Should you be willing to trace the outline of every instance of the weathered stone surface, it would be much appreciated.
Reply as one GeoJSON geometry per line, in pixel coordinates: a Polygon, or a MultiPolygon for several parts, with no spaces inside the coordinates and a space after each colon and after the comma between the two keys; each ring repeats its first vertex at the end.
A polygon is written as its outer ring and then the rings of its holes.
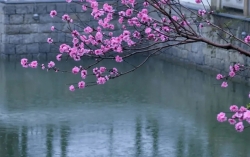
{"type": "Polygon", "coordinates": [[[23,36],[19,34],[17,35],[9,35],[5,37],[8,38],[9,38],[9,43],[12,44],[19,44],[23,43],[23,36]]]}
{"type": "Polygon", "coordinates": [[[24,24],[30,24],[35,23],[39,23],[39,20],[37,21],[33,19],[33,14],[25,14],[24,17],[24,24]]]}
{"type": "Polygon", "coordinates": [[[50,14],[41,14],[39,18],[39,22],[42,23],[51,23],[55,22],[57,18],[52,18],[48,15],[50,14]]]}
{"type": "Polygon", "coordinates": [[[33,5],[16,5],[16,13],[19,14],[27,14],[35,12],[34,11],[33,5]]]}
{"type": "Polygon", "coordinates": [[[69,13],[75,13],[76,11],[76,4],[67,4],[67,5],[66,9],[67,7],[66,12],[69,13]]]}
{"type": "Polygon", "coordinates": [[[23,34],[23,43],[27,44],[28,43],[34,43],[36,40],[36,36],[33,34],[23,34]]]}
{"type": "Polygon", "coordinates": [[[39,53],[49,53],[50,51],[50,46],[52,46],[48,43],[39,43],[39,53]]]}
{"type": "Polygon", "coordinates": [[[47,13],[49,13],[53,10],[56,10],[56,4],[52,3],[51,3],[47,5],[47,13]]]}
{"type": "Polygon", "coordinates": [[[4,13],[7,14],[15,14],[16,12],[16,6],[14,5],[7,5],[3,7],[4,13]]]}
{"type": "Polygon", "coordinates": [[[6,34],[18,34],[20,29],[20,26],[18,25],[7,25],[6,24],[5,29],[6,34]]]}
{"type": "Polygon", "coordinates": [[[216,52],[216,58],[223,59],[227,57],[229,57],[229,53],[228,50],[221,49],[217,49],[216,52]]]}
{"type": "Polygon", "coordinates": [[[37,43],[33,43],[31,44],[27,44],[27,53],[39,53],[39,44],[37,43]]]}
{"type": "Polygon", "coordinates": [[[24,19],[23,15],[10,15],[10,20],[9,18],[10,22],[9,20],[10,24],[22,24],[24,20],[24,19]]]}
{"type": "Polygon", "coordinates": [[[35,8],[35,13],[40,14],[41,14],[45,13],[43,14],[47,13],[47,6],[51,3],[45,4],[47,3],[43,4],[36,4],[36,8],[35,6],[36,10],[35,8]]]}
{"type": "Polygon", "coordinates": [[[62,3],[57,3],[56,5],[56,9],[58,13],[66,13],[67,5],[68,4],[62,3]]]}
{"type": "Polygon", "coordinates": [[[4,49],[4,53],[7,54],[15,54],[15,44],[5,44],[4,49]]]}
{"type": "Polygon", "coordinates": [[[26,45],[22,45],[24,44],[20,45],[16,45],[16,54],[22,54],[27,53],[26,50],[26,45]]]}
{"type": "Polygon", "coordinates": [[[36,33],[38,31],[38,27],[40,27],[36,24],[24,24],[26,25],[21,25],[20,28],[20,32],[18,33],[25,34],[36,33]]]}
{"type": "Polygon", "coordinates": [[[59,51],[59,47],[54,45],[51,45],[50,49],[50,53],[58,53],[59,51]]]}
{"type": "Polygon", "coordinates": [[[66,38],[65,40],[66,36],[65,33],[58,33],[58,42],[64,43],[65,41],[66,43],[66,38]]]}

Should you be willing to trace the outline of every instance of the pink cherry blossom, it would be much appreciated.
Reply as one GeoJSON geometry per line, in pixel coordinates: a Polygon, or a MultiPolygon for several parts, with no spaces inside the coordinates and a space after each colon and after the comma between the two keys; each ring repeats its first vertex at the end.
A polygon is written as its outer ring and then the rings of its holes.
{"type": "Polygon", "coordinates": [[[84,80],[86,78],[87,74],[87,70],[82,70],[81,72],[81,76],[84,80]]]}
{"type": "Polygon", "coordinates": [[[200,2],[201,4],[202,0],[195,0],[195,2],[199,4],[200,2]]]}
{"type": "Polygon", "coordinates": [[[78,84],[78,88],[80,89],[85,88],[85,82],[84,81],[80,81],[78,84]]]}
{"type": "Polygon", "coordinates": [[[52,10],[50,13],[50,15],[52,18],[56,16],[57,15],[57,11],[56,10],[52,10]]]}
{"type": "Polygon", "coordinates": [[[115,58],[116,62],[122,62],[123,61],[122,57],[121,57],[117,55],[115,58]]]}
{"type": "Polygon", "coordinates": [[[236,105],[231,105],[230,107],[230,111],[235,112],[239,111],[238,110],[238,106],[236,105]]]}
{"type": "Polygon", "coordinates": [[[221,87],[226,88],[228,85],[228,83],[224,81],[223,83],[222,81],[221,87]]]}
{"type": "Polygon", "coordinates": [[[131,9],[127,9],[125,13],[127,17],[128,16],[131,16],[133,14],[133,10],[131,9]]]}
{"type": "Polygon", "coordinates": [[[234,125],[236,122],[236,120],[230,118],[229,120],[228,118],[228,122],[232,125],[234,125]]]}
{"type": "Polygon", "coordinates": [[[240,69],[240,65],[239,64],[235,64],[234,67],[235,71],[239,71],[240,69]]]}
{"type": "Polygon", "coordinates": [[[234,71],[230,71],[229,74],[230,77],[234,77],[235,76],[235,72],[234,71]]]}
{"type": "Polygon", "coordinates": [[[97,84],[101,84],[99,85],[104,84],[106,83],[106,79],[103,77],[99,77],[97,80],[97,84]]]}
{"type": "Polygon", "coordinates": [[[219,80],[223,78],[223,75],[221,74],[217,74],[216,79],[219,80]]]}
{"type": "Polygon", "coordinates": [[[62,54],[58,54],[56,57],[57,60],[60,61],[61,61],[62,54]]]}
{"type": "Polygon", "coordinates": [[[250,111],[248,109],[245,113],[244,111],[243,119],[246,120],[250,120],[250,111]]]}
{"type": "Polygon", "coordinates": [[[241,132],[245,129],[244,128],[243,122],[238,122],[235,126],[236,131],[241,132]]]}
{"type": "Polygon", "coordinates": [[[239,112],[246,112],[247,110],[247,108],[243,106],[241,106],[239,110],[239,112]]]}
{"type": "Polygon", "coordinates": [[[89,33],[93,32],[93,29],[91,27],[87,26],[84,30],[85,33],[89,33]]]}
{"type": "Polygon", "coordinates": [[[244,43],[250,43],[250,36],[248,35],[249,36],[245,37],[244,41],[246,42],[244,43]]]}
{"type": "Polygon", "coordinates": [[[21,61],[21,65],[25,68],[29,67],[28,66],[28,59],[24,58],[22,58],[21,61]]]}
{"type": "Polygon", "coordinates": [[[66,0],[67,3],[71,3],[73,1],[71,0],[66,0]]]}
{"type": "Polygon", "coordinates": [[[99,69],[100,73],[104,73],[106,70],[106,68],[104,67],[100,67],[100,71],[99,69]]]}
{"type": "Polygon", "coordinates": [[[227,117],[226,117],[224,112],[220,112],[217,116],[217,120],[220,122],[225,122],[227,119],[227,117]]]}
{"type": "Polygon", "coordinates": [[[38,62],[37,61],[33,61],[28,65],[32,68],[37,68],[38,64],[38,62]]]}
{"type": "Polygon", "coordinates": [[[52,38],[48,38],[47,41],[49,44],[53,43],[53,39],[52,38]]]}
{"type": "Polygon", "coordinates": [[[72,85],[70,85],[69,88],[70,91],[75,91],[75,87],[72,85]]]}
{"type": "Polygon", "coordinates": [[[48,64],[48,68],[53,68],[55,65],[56,64],[52,61],[51,60],[48,64]]]}
{"type": "Polygon", "coordinates": [[[80,68],[76,66],[72,68],[72,73],[75,74],[79,73],[80,69],[80,68]]]}
{"type": "Polygon", "coordinates": [[[45,65],[43,63],[41,66],[42,70],[46,69],[45,68],[45,65]]]}
{"type": "Polygon", "coordinates": [[[55,29],[55,27],[53,26],[51,26],[51,31],[54,31],[55,29]]]}
{"type": "Polygon", "coordinates": [[[146,35],[147,34],[151,33],[151,30],[153,30],[149,27],[148,26],[145,30],[146,35]]]}

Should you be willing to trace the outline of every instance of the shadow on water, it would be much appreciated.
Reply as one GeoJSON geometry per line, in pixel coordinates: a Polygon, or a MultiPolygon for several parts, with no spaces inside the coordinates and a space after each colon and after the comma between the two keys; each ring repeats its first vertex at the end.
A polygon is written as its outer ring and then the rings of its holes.
{"type": "MultiPolygon", "coordinates": [[[[86,157],[102,156],[156,157],[240,157],[250,156],[250,151],[247,147],[250,139],[248,130],[240,134],[235,131],[233,126],[226,124],[220,124],[216,122],[216,114],[220,111],[226,110],[232,103],[244,105],[250,101],[247,97],[249,89],[245,84],[230,82],[228,89],[222,89],[215,79],[215,74],[207,74],[192,68],[180,66],[152,58],[148,63],[137,71],[121,78],[113,80],[102,86],[97,86],[73,92],[69,92],[67,84],[78,82],[81,77],[69,74],[54,73],[38,70],[21,68],[19,64],[0,62],[0,157],[31,157],[35,156],[44,157],[86,157]]],[[[69,63],[58,65],[70,70],[75,64],[69,63]]],[[[118,69],[128,69],[130,65],[120,65],[118,69]]],[[[106,63],[107,66],[112,67],[116,65],[106,63]]],[[[142,58],[135,58],[132,63],[142,58]]],[[[88,60],[81,64],[89,64],[88,60]]]]}

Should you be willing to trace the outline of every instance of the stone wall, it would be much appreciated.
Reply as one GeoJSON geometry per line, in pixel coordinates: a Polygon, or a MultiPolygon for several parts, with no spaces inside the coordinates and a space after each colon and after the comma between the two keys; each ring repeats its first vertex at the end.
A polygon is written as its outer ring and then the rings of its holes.
{"type": "MultiPolygon", "coordinates": [[[[164,54],[161,55],[161,57],[173,60],[176,60],[208,69],[219,72],[229,72],[229,66],[236,62],[246,65],[250,65],[250,58],[235,51],[217,48],[201,42],[189,44],[178,46],[172,47],[166,50],[164,54]]],[[[245,18],[223,14],[215,14],[212,18],[212,20],[216,25],[221,26],[225,25],[225,23],[229,23],[228,27],[232,33],[236,35],[239,38],[244,40],[244,36],[242,36],[242,32],[246,32],[247,35],[250,34],[250,29],[249,18],[245,18]]],[[[226,42],[220,38],[216,33],[214,33],[211,27],[204,27],[201,31],[200,35],[205,37],[217,43],[226,44],[226,42]]],[[[250,47],[236,41],[233,41],[233,43],[242,48],[246,50],[250,50],[250,47]]],[[[249,80],[250,72],[246,71],[241,73],[241,77],[245,79],[249,80]]]]}
{"type": "Polygon", "coordinates": [[[82,10],[80,5],[72,4],[67,4],[64,2],[50,3],[43,3],[11,4],[5,4],[4,9],[4,28],[5,34],[2,41],[4,48],[1,53],[3,58],[4,57],[23,55],[27,55],[34,56],[43,57],[48,54],[58,52],[58,46],[54,45],[49,45],[47,42],[47,38],[49,37],[53,38],[54,42],[70,42],[71,39],[66,37],[68,36],[64,33],[55,31],[55,32],[50,31],[51,26],[55,26],[59,30],[63,29],[65,32],[66,23],[59,18],[65,13],[70,13],[71,16],[76,13],[80,13],[81,19],[84,22],[89,22],[90,19],[89,16],[83,16],[82,10]],[[50,11],[55,9],[58,13],[58,17],[52,18],[49,16],[50,11]],[[39,19],[35,20],[33,17],[34,13],[39,15],[39,19]]]}

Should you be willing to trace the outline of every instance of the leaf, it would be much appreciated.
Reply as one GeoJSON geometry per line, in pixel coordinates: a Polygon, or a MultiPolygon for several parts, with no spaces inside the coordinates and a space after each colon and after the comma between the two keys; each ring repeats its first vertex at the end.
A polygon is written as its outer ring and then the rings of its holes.
{"type": "Polygon", "coordinates": [[[250,103],[246,105],[247,109],[250,109],[250,103]]]}

